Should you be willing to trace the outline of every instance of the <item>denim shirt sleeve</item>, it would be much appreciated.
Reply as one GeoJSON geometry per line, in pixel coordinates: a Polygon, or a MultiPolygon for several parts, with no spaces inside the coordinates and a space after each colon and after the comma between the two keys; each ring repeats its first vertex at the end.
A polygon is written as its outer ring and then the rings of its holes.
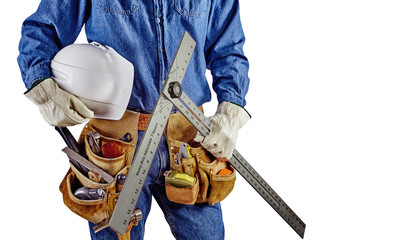
{"type": "Polygon", "coordinates": [[[81,30],[84,23],[87,18],[86,8],[87,4],[87,0],[42,0],[36,12],[29,17],[23,22],[19,50],[20,53],[17,59],[25,86],[29,89],[35,81],[51,76],[49,66],[51,60],[60,49],[67,45],[71,44],[75,41],[81,30]]]}
{"type": "Polygon", "coordinates": [[[249,82],[248,71],[249,65],[248,61],[243,52],[243,47],[245,39],[240,19],[239,10],[239,0],[212,0],[212,5],[209,20],[208,30],[205,47],[207,68],[210,70],[213,77],[213,88],[217,95],[219,103],[226,101],[230,101],[242,106],[246,105],[245,96],[248,90],[249,82]]]}

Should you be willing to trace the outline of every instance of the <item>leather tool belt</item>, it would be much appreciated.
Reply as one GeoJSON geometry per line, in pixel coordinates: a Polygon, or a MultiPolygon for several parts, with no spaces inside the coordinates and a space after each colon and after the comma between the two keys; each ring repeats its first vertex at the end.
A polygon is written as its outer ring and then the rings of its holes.
{"type": "Polygon", "coordinates": [[[197,133],[196,128],[180,113],[170,115],[166,131],[166,136],[168,140],[170,161],[171,170],[176,170],[190,175],[197,178],[196,183],[191,187],[177,187],[165,182],[166,193],[169,200],[178,203],[191,205],[195,203],[206,203],[213,205],[225,199],[230,193],[234,187],[236,176],[236,172],[228,162],[223,162],[218,160],[198,143],[193,140],[197,133]],[[180,161],[177,163],[176,158],[183,144],[189,144],[187,149],[190,153],[188,158],[181,157],[180,161]],[[217,174],[224,169],[228,169],[232,172],[226,176],[217,174]]]}
{"type": "MultiPolygon", "coordinates": [[[[107,226],[117,202],[121,190],[117,182],[118,176],[127,176],[136,147],[137,143],[138,130],[146,130],[152,114],[144,114],[127,110],[122,118],[118,121],[98,119],[91,119],[84,127],[79,138],[79,144],[84,145],[88,159],[116,179],[110,183],[106,183],[95,173],[84,174],[71,164],[70,168],[61,183],[59,188],[63,196],[63,200],[66,206],[77,215],[95,224],[95,231],[99,231],[107,226]],[[119,146],[120,153],[110,158],[96,152],[90,147],[88,133],[96,131],[97,137],[96,141],[100,148],[104,148],[106,144],[110,145],[115,144],[119,146]],[[80,199],[73,194],[81,187],[93,189],[101,189],[106,192],[101,198],[93,200],[80,199]],[[129,141],[121,140],[126,134],[130,135],[129,141]]],[[[212,205],[224,200],[233,189],[236,177],[236,172],[229,163],[217,160],[198,143],[193,141],[197,131],[184,117],[181,113],[170,114],[165,133],[168,140],[171,170],[176,170],[191,175],[197,179],[193,187],[177,187],[165,182],[166,193],[169,200],[181,204],[208,203],[212,205]],[[176,164],[176,155],[183,144],[189,144],[190,158],[181,158],[181,164],[176,164]],[[232,170],[230,175],[217,175],[222,168],[232,170]]],[[[130,240],[130,229],[139,223],[133,218],[124,236],[118,234],[119,240],[130,240]]]]}
{"type": "MultiPolygon", "coordinates": [[[[121,190],[121,186],[117,183],[118,176],[127,176],[135,150],[137,142],[137,130],[145,129],[148,124],[151,115],[147,114],[142,114],[127,110],[121,119],[116,121],[99,119],[91,119],[84,127],[79,138],[79,144],[84,145],[87,156],[90,161],[114,177],[114,181],[107,183],[101,180],[98,174],[89,172],[88,174],[81,173],[72,163],[67,173],[60,185],[60,190],[63,196],[63,200],[66,206],[72,211],[83,218],[95,224],[95,231],[99,231],[106,227],[112,214],[121,190]],[[101,189],[105,191],[102,197],[98,199],[92,200],[81,199],[75,196],[76,191],[83,187],[94,189],[101,189]],[[89,143],[89,132],[95,132],[97,137],[95,140],[99,148],[105,150],[106,146],[116,147],[118,154],[114,156],[106,156],[93,150],[89,143]],[[122,140],[128,133],[129,138],[122,140]]],[[[132,220],[127,230],[126,234],[122,236],[118,234],[120,240],[126,240],[130,239],[130,231],[133,226],[138,224],[138,220],[132,220]]]]}

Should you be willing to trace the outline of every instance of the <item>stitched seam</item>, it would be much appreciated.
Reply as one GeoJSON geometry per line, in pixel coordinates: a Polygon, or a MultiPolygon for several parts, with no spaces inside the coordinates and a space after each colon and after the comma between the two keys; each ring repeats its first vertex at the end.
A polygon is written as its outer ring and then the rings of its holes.
{"type": "Polygon", "coordinates": [[[135,4],[132,9],[127,10],[119,9],[103,5],[104,4],[98,3],[98,5],[100,8],[102,10],[107,13],[115,13],[123,15],[131,15],[135,13],[138,9],[139,8],[138,4],[135,4]]]}
{"type": "Polygon", "coordinates": [[[38,69],[48,69],[49,67],[49,63],[47,62],[43,62],[28,69],[25,74],[25,79],[27,80],[28,84],[31,84],[30,88],[36,81],[52,77],[49,75],[43,75],[43,73],[31,79],[30,78],[31,74],[32,75],[38,74],[34,72],[38,69]]]}
{"type": "Polygon", "coordinates": [[[160,151],[158,147],[157,152],[159,157],[160,163],[158,171],[158,176],[156,180],[156,182],[162,177],[163,173],[163,171],[162,171],[165,167],[163,165],[163,159],[160,151]]]}
{"type": "Polygon", "coordinates": [[[173,235],[174,235],[176,239],[178,239],[177,234],[177,232],[173,223],[171,215],[171,212],[168,207],[166,201],[165,203],[164,197],[160,197],[161,203],[162,204],[165,211],[166,219],[169,225],[173,235]]]}
{"type": "Polygon", "coordinates": [[[180,15],[184,16],[195,17],[199,18],[203,16],[205,12],[206,11],[201,12],[189,11],[189,10],[187,11],[183,10],[180,5],[180,0],[175,0],[175,9],[180,15]]]}

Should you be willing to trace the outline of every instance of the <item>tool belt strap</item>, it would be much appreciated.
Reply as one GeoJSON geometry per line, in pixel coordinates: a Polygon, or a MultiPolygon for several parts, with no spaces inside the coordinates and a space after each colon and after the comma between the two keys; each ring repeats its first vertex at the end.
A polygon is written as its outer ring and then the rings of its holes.
{"type": "Polygon", "coordinates": [[[139,113],[139,118],[138,123],[137,130],[141,131],[145,131],[147,129],[149,122],[151,118],[151,114],[139,113]]]}

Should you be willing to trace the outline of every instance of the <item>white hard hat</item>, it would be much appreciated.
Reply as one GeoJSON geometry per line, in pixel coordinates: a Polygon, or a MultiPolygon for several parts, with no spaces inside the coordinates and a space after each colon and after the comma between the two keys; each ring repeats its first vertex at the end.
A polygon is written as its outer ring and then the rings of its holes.
{"type": "Polygon", "coordinates": [[[130,98],[133,85],[134,68],[132,64],[120,55],[113,49],[109,46],[105,46],[96,42],[88,44],[74,44],[67,46],[59,51],[51,61],[51,73],[53,78],[60,88],[78,97],[90,109],[94,112],[94,117],[104,119],[117,120],[122,117],[127,107],[130,98]]]}

